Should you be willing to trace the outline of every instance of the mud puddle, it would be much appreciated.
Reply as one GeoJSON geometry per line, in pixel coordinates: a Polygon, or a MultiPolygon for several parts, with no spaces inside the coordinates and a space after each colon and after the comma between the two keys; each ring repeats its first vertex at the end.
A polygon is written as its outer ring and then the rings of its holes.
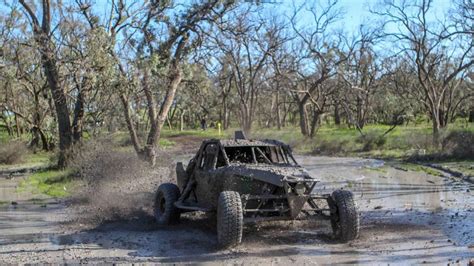
{"type": "MultiPolygon", "coordinates": [[[[296,158],[313,176],[321,179],[314,192],[329,193],[338,188],[345,188],[354,191],[361,214],[361,234],[358,240],[345,244],[332,240],[330,226],[325,222],[306,222],[302,221],[248,225],[244,231],[243,244],[234,249],[225,251],[218,250],[213,221],[203,215],[185,215],[180,225],[163,228],[155,225],[150,214],[145,212],[129,219],[103,223],[91,228],[69,221],[64,229],[65,217],[59,204],[48,204],[46,208],[35,206],[13,209],[4,209],[0,212],[2,225],[0,233],[4,234],[0,248],[0,262],[112,263],[117,262],[205,263],[260,264],[307,264],[311,263],[324,264],[344,263],[407,264],[429,263],[444,264],[457,262],[465,264],[474,257],[473,234],[474,222],[472,185],[445,176],[434,176],[421,172],[397,170],[381,161],[352,158],[300,157],[296,158]]],[[[0,178],[0,186],[5,185],[0,178]]],[[[179,159],[188,159],[188,155],[179,159]]]]}

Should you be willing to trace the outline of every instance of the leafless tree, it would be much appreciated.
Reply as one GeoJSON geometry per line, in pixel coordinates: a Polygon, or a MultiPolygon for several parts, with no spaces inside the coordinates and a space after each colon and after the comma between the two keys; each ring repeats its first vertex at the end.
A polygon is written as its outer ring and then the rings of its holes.
{"type": "Polygon", "coordinates": [[[326,112],[326,109],[329,105],[329,96],[335,92],[334,87],[323,84],[336,75],[338,66],[348,59],[347,53],[342,52],[347,43],[342,35],[335,32],[332,27],[337,20],[341,18],[342,12],[337,6],[337,1],[332,0],[320,5],[316,4],[308,6],[306,4],[296,9],[291,19],[292,27],[301,44],[299,51],[302,58],[299,73],[300,82],[293,94],[294,98],[297,103],[299,112],[301,133],[306,136],[313,136],[315,128],[321,115],[326,112]],[[299,26],[297,19],[302,11],[309,13],[314,21],[311,25],[299,26]],[[312,104],[311,111],[313,118],[310,124],[309,119],[308,106],[312,104]]]}
{"type": "MultiPolygon", "coordinates": [[[[373,13],[382,17],[385,30],[384,36],[398,47],[397,56],[403,56],[410,63],[414,72],[416,72],[420,91],[414,91],[419,97],[420,102],[424,105],[432,120],[433,136],[434,143],[438,143],[440,129],[446,126],[449,121],[449,117],[459,106],[461,102],[469,99],[473,95],[465,95],[460,99],[455,97],[466,72],[474,64],[473,47],[474,39],[472,33],[458,26],[465,25],[472,25],[472,17],[460,15],[464,23],[450,21],[442,22],[428,21],[433,2],[432,0],[406,1],[387,0],[382,3],[373,13]]],[[[472,9],[472,4],[464,7],[472,9]]],[[[459,12],[464,12],[463,6],[459,12]]]]}

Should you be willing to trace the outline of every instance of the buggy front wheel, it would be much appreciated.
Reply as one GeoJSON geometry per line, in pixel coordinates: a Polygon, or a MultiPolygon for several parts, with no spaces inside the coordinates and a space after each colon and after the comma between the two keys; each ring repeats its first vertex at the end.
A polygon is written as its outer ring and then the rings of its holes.
{"type": "Polygon", "coordinates": [[[358,237],[360,224],[359,223],[359,217],[357,209],[352,192],[345,190],[337,190],[332,193],[332,199],[336,212],[332,214],[331,223],[333,231],[335,238],[344,242],[356,239],[358,237]]]}
{"type": "Polygon", "coordinates": [[[226,248],[231,247],[237,245],[241,242],[242,238],[243,224],[243,215],[242,204],[240,196],[238,192],[230,191],[225,191],[220,193],[218,201],[217,212],[217,237],[218,243],[221,248],[226,248]]]}

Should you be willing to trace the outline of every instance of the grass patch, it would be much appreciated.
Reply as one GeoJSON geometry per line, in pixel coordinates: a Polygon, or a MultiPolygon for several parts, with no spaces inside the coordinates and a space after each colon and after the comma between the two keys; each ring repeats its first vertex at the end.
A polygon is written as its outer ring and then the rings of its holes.
{"type": "Polygon", "coordinates": [[[474,176],[474,161],[470,160],[467,160],[463,161],[454,161],[440,162],[436,163],[439,164],[452,170],[463,173],[463,175],[470,176],[474,176]]]}
{"type": "Polygon", "coordinates": [[[10,138],[10,136],[9,136],[7,131],[2,127],[0,127],[0,144],[8,142],[10,138]]]}
{"type": "Polygon", "coordinates": [[[163,129],[162,133],[162,137],[165,138],[175,137],[180,136],[193,136],[200,137],[204,139],[218,139],[229,138],[232,134],[233,136],[233,130],[229,129],[230,130],[222,131],[221,131],[220,135],[218,130],[213,128],[209,128],[206,130],[195,129],[193,130],[182,130],[184,131],[175,130],[163,129]]]}
{"type": "MultiPolygon", "coordinates": [[[[319,129],[313,139],[305,137],[301,134],[299,127],[286,127],[279,130],[272,128],[254,129],[250,137],[257,138],[267,138],[280,140],[290,145],[297,153],[321,155],[352,156],[358,156],[387,159],[392,158],[405,159],[413,156],[434,154],[443,152],[433,146],[432,129],[429,123],[416,124],[418,125],[399,126],[382,138],[381,137],[390,127],[386,125],[366,125],[363,130],[365,137],[362,137],[360,133],[355,129],[344,126],[324,125],[319,129]]],[[[461,130],[463,132],[474,132],[474,123],[467,124],[454,123],[444,130],[445,135],[450,135],[450,133],[461,130]]]]}
{"type": "Polygon", "coordinates": [[[74,185],[72,178],[74,172],[71,170],[48,170],[46,171],[38,172],[33,174],[29,176],[24,180],[21,181],[17,189],[19,192],[24,191],[29,191],[33,193],[40,193],[45,194],[49,196],[59,198],[68,196],[70,192],[74,185]]]}
{"type": "Polygon", "coordinates": [[[159,141],[159,145],[160,147],[165,149],[171,147],[172,147],[176,144],[175,142],[165,138],[161,138],[159,141]]]}
{"type": "Polygon", "coordinates": [[[8,165],[4,164],[0,164],[0,170],[14,169],[27,168],[46,167],[50,166],[52,153],[42,152],[38,152],[36,153],[27,153],[24,157],[22,162],[20,163],[8,165]]]}
{"type": "Polygon", "coordinates": [[[4,201],[0,200],[0,206],[6,205],[11,203],[8,201],[4,201]]]}
{"type": "Polygon", "coordinates": [[[396,166],[398,168],[405,171],[426,172],[424,173],[435,176],[443,176],[443,174],[437,170],[430,167],[427,167],[422,165],[411,163],[402,163],[396,166]]]}
{"type": "Polygon", "coordinates": [[[378,172],[383,174],[387,174],[388,172],[388,170],[384,167],[368,167],[365,169],[372,171],[378,172]]]}

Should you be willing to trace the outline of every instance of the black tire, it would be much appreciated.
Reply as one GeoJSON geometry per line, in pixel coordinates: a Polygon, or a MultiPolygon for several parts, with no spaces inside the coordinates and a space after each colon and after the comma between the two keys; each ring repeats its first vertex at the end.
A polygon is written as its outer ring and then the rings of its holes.
{"type": "Polygon", "coordinates": [[[178,222],[180,217],[180,210],[173,205],[179,199],[180,195],[180,191],[178,187],[174,184],[170,183],[165,183],[160,185],[157,191],[154,204],[154,213],[156,222],[160,225],[168,225],[173,224],[178,222]]]}
{"type": "Polygon", "coordinates": [[[225,191],[220,193],[218,201],[217,212],[217,235],[218,243],[221,248],[228,248],[237,245],[241,242],[242,238],[243,224],[243,215],[242,204],[240,196],[238,192],[230,191],[225,191]]]}
{"type": "Polygon", "coordinates": [[[335,238],[341,241],[345,242],[356,239],[359,234],[360,223],[359,225],[359,217],[357,209],[352,192],[344,190],[337,190],[332,193],[332,200],[335,205],[337,212],[333,214],[331,221],[333,231],[335,238]]]}

